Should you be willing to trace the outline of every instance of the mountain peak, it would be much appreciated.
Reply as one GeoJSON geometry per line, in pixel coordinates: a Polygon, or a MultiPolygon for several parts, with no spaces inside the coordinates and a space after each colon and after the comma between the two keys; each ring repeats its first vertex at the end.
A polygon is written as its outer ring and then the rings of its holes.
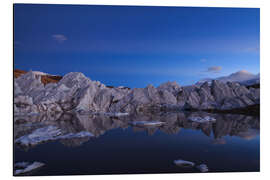
{"type": "Polygon", "coordinates": [[[238,71],[227,76],[223,76],[218,78],[213,79],[209,78],[201,80],[196,83],[197,85],[200,84],[201,84],[205,82],[211,83],[212,80],[218,80],[222,82],[241,82],[257,79],[259,78],[259,75],[256,75],[251,73],[246,70],[242,70],[238,71]]]}
{"type": "Polygon", "coordinates": [[[250,76],[254,76],[254,74],[251,74],[253,73],[246,71],[248,70],[242,70],[238,71],[234,73],[233,73],[229,76],[236,75],[240,75],[247,76],[245,75],[250,76]]]}

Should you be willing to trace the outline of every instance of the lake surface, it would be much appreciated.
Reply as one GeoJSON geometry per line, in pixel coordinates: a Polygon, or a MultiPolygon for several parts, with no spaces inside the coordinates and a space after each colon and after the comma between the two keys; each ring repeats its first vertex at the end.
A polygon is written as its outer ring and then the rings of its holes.
{"type": "Polygon", "coordinates": [[[66,114],[51,116],[18,116],[14,117],[14,135],[15,139],[32,132],[36,129],[50,125],[56,126],[66,133],[74,133],[82,131],[87,131],[92,133],[96,137],[89,137],[66,139],[45,142],[31,147],[24,147],[14,144],[14,161],[17,162],[27,161],[32,162],[37,161],[45,163],[45,166],[25,175],[81,175],[102,174],[143,173],[193,173],[200,172],[195,168],[185,168],[174,165],[174,160],[181,159],[193,162],[197,165],[204,163],[208,166],[210,172],[252,172],[260,170],[260,127],[259,117],[231,114],[213,114],[195,112],[191,113],[176,113],[137,115],[116,118],[101,116],[70,114],[66,114]],[[158,121],[165,122],[161,127],[140,127],[129,125],[135,121],[158,121]],[[216,122],[199,123],[190,121],[188,117],[202,117],[207,115],[215,118],[216,122]]]}

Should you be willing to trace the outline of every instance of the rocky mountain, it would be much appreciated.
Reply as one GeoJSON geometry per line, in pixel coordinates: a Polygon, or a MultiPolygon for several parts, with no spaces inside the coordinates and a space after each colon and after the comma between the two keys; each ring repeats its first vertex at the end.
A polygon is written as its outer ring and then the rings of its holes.
{"type": "Polygon", "coordinates": [[[208,82],[209,84],[213,81],[211,80],[218,80],[224,83],[229,82],[238,82],[244,85],[250,85],[254,84],[259,83],[260,75],[260,74],[255,75],[245,70],[242,70],[231,74],[230,75],[217,78],[213,79],[209,78],[198,81],[196,84],[199,85],[203,84],[204,82],[208,82]]]}
{"type": "Polygon", "coordinates": [[[260,89],[248,88],[235,82],[225,82],[218,80],[212,80],[210,85],[206,82],[201,85],[195,85],[187,87],[182,87],[175,82],[166,82],[157,87],[150,85],[144,88],[137,88],[131,89],[123,87],[108,87],[98,81],[94,81],[88,78],[81,73],[77,72],[68,73],[56,82],[52,83],[43,83],[42,78],[44,76],[30,71],[20,76],[14,80],[14,114],[45,113],[51,113],[53,114],[65,112],[94,113],[102,113],[111,115],[111,113],[127,113],[131,114],[142,113],[150,113],[163,111],[178,111],[190,109],[197,110],[207,110],[211,109],[220,110],[228,110],[238,108],[244,108],[250,106],[255,105],[260,103],[260,89]]]}

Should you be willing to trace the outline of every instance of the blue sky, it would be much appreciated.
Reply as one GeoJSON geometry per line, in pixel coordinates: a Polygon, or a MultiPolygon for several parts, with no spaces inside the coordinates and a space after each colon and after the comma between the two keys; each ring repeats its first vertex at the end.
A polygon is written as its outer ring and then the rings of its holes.
{"type": "Polygon", "coordinates": [[[192,84],[201,79],[209,77],[217,77],[225,75],[241,70],[246,70],[255,74],[259,73],[260,67],[259,41],[260,37],[260,13],[258,8],[202,8],[180,7],[134,7],[120,6],[38,5],[14,4],[14,66],[19,69],[26,70],[35,70],[55,74],[63,75],[69,72],[81,72],[92,79],[101,81],[107,85],[137,87],[145,87],[148,83],[156,86],[165,81],[176,81],[181,85],[187,85],[192,84]]]}

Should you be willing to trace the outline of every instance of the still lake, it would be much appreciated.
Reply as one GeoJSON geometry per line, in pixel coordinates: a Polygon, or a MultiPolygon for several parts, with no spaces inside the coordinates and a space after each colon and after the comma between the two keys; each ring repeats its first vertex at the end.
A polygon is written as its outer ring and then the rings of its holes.
{"type": "Polygon", "coordinates": [[[45,163],[45,166],[25,175],[76,175],[138,173],[187,173],[200,172],[195,168],[185,168],[174,165],[174,160],[181,159],[193,162],[197,164],[206,164],[211,172],[255,172],[260,170],[260,124],[259,117],[231,114],[211,114],[199,112],[188,112],[184,113],[177,113],[153,114],[137,115],[122,117],[112,117],[88,115],[70,114],[64,114],[51,117],[45,116],[14,116],[14,138],[16,139],[32,132],[36,129],[50,125],[56,126],[66,133],[74,133],[83,131],[87,131],[95,135],[92,137],[65,139],[45,142],[31,147],[24,147],[14,144],[14,163],[18,162],[27,161],[32,162],[36,161],[45,163]],[[135,121],[158,121],[165,122],[162,126],[156,127],[142,127],[132,126],[130,123],[135,121]],[[201,123],[190,121],[188,117],[200,117],[208,115],[215,118],[216,122],[201,123]]]}

